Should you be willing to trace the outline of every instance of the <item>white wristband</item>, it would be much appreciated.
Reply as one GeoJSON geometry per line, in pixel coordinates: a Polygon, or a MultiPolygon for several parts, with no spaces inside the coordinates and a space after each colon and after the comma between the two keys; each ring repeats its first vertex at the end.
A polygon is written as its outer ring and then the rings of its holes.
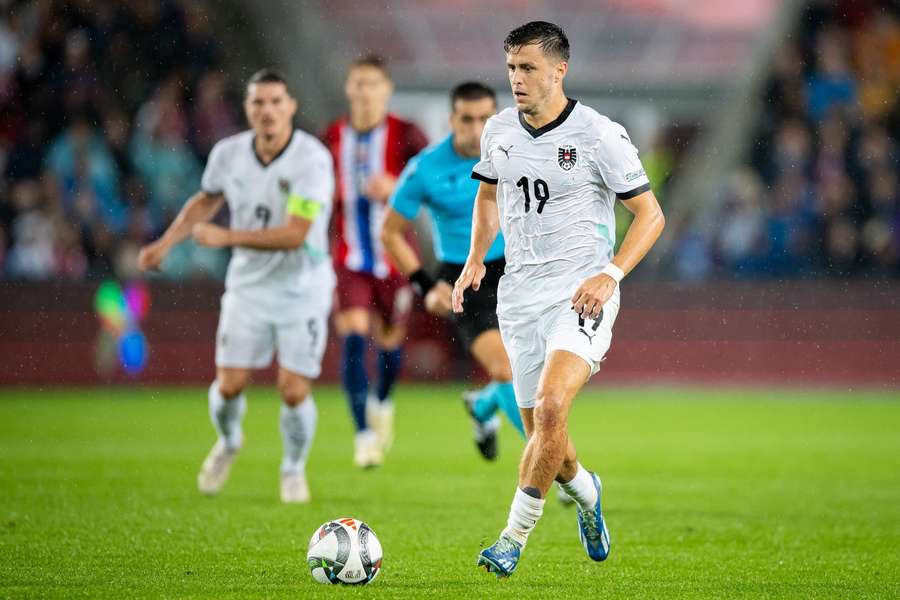
{"type": "Polygon", "coordinates": [[[602,269],[601,273],[607,275],[616,281],[617,285],[624,278],[625,274],[623,270],[611,262],[602,269]]]}

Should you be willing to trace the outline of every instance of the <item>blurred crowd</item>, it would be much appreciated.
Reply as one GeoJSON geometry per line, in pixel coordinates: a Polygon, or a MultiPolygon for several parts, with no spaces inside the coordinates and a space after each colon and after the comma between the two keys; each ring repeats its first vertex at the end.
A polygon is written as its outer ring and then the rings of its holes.
{"type": "MultiPolygon", "coordinates": [[[[93,278],[109,275],[130,276],[139,246],[161,233],[188,196],[198,189],[204,161],[215,141],[238,130],[239,114],[220,68],[220,54],[206,7],[192,0],[118,2],[114,0],[0,0],[0,249],[0,277],[20,279],[93,278]]],[[[179,275],[222,271],[226,255],[186,244],[172,257],[171,270],[179,275]]]]}
{"type": "MultiPolygon", "coordinates": [[[[0,0],[0,279],[99,278],[110,274],[131,277],[140,245],[158,236],[199,182],[206,157],[215,141],[240,129],[239,103],[221,69],[221,54],[205,3],[189,0],[133,1],[97,0],[0,0]]],[[[777,52],[764,93],[764,107],[749,163],[727,178],[720,207],[709,227],[695,228],[680,237],[674,251],[677,276],[684,279],[718,277],[900,276],[900,162],[900,11],[889,2],[839,0],[812,3],[800,20],[800,27],[777,52]]],[[[224,252],[200,248],[189,242],[176,248],[166,264],[169,276],[221,275],[228,257],[224,252]]]]}
{"type": "Polygon", "coordinates": [[[682,239],[678,249],[680,276],[698,278],[716,276],[800,278],[817,276],[900,277],[900,187],[898,183],[900,116],[900,9],[883,2],[854,1],[812,4],[801,18],[801,30],[778,50],[764,94],[764,107],[750,165],[734,174],[726,184],[721,210],[708,232],[696,231],[682,239]]]}

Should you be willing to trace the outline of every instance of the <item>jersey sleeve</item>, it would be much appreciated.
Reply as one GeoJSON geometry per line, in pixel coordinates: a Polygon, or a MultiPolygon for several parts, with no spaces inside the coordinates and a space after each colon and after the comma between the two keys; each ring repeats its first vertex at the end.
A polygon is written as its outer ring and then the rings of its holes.
{"type": "Polygon", "coordinates": [[[304,165],[303,173],[292,186],[287,199],[287,214],[314,222],[323,209],[331,205],[334,191],[334,174],[333,163],[329,152],[323,148],[320,152],[310,153],[310,165],[304,165]]]}
{"type": "Polygon", "coordinates": [[[625,129],[617,123],[613,123],[604,134],[596,150],[595,156],[601,176],[606,185],[614,192],[620,200],[626,200],[637,196],[651,189],[650,184],[639,158],[637,149],[632,143],[625,129]]]}
{"type": "Polygon", "coordinates": [[[490,156],[490,134],[489,129],[486,125],[481,138],[481,145],[480,160],[473,168],[471,178],[494,185],[498,184],[498,177],[490,156]]]}
{"type": "Polygon", "coordinates": [[[202,176],[201,185],[202,191],[210,195],[219,195],[224,192],[228,170],[225,163],[224,150],[221,142],[215,145],[210,153],[202,176]]]}
{"type": "Polygon", "coordinates": [[[426,200],[426,190],[420,170],[420,162],[419,158],[413,158],[404,169],[401,174],[393,194],[390,199],[390,206],[399,214],[409,220],[415,219],[422,205],[426,200]]]}

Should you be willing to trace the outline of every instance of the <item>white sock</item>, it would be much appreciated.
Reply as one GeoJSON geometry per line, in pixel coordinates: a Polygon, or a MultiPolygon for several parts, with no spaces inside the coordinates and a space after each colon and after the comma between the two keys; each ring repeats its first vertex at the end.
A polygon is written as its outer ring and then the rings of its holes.
{"type": "Polygon", "coordinates": [[[242,430],[241,423],[246,411],[246,399],[243,393],[227,401],[220,392],[218,382],[214,381],[210,386],[208,395],[209,403],[209,413],[213,424],[220,438],[224,441],[226,448],[230,451],[235,451],[239,449],[242,443],[242,430]]]}
{"type": "Polygon", "coordinates": [[[545,499],[534,498],[517,488],[510,510],[507,526],[500,534],[512,539],[524,547],[531,532],[542,514],[545,499]]]}
{"type": "Polygon", "coordinates": [[[591,510],[595,506],[597,499],[597,492],[591,475],[579,462],[575,477],[567,483],[560,483],[560,487],[573,499],[578,503],[582,510],[591,510]]]}
{"type": "Polygon", "coordinates": [[[302,472],[305,468],[306,461],[311,447],[317,424],[317,409],[311,393],[306,399],[292,408],[282,403],[280,415],[280,427],[283,443],[283,458],[281,468],[282,473],[295,473],[302,472]]]}

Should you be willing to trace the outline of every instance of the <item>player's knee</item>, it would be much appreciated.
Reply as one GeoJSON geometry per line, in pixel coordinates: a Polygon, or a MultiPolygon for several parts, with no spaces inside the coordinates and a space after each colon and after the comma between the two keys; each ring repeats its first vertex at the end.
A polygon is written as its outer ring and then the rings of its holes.
{"type": "Polygon", "coordinates": [[[243,378],[234,376],[236,377],[221,377],[217,379],[218,383],[219,391],[224,398],[231,399],[241,394],[246,384],[246,380],[243,378]]]}
{"type": "Polygon", "coordinates": [[[535,429],[542,432],[557,432],[565,429],[566,419],[564,398],[560,395],[555,395],[551,393],[539,393],[534,411],[534,415],[535,429]]]}
{"type": "Polygon", "coordinates": [[[341,336],[358,335],[365,337],[369,335],[371,330],[370,319],[367,311],[360,309],[351,309],[338,313],[335,317],[334,322],[336,329],[341,336]]]}
{"type": "Polygon", "coordinates": [[[507,360],[502,361],[498,360],[488,365],[488,371],[492,380],[505,383],[512,380],[512,373],[511,368],[507,360]]]}
{"type": "Polygon", "coordinates": [[[281,377],[278,382],[278,387],[279,393],[284,403],[289,406],[295,406],[302,402],[308,396],[310,389],[309,383],[304,378],[290,377],[281,377]]]}

